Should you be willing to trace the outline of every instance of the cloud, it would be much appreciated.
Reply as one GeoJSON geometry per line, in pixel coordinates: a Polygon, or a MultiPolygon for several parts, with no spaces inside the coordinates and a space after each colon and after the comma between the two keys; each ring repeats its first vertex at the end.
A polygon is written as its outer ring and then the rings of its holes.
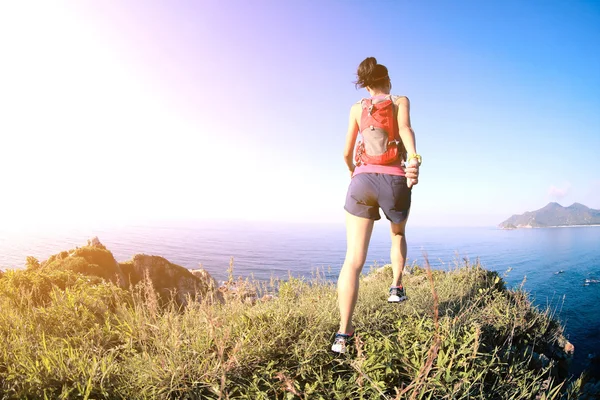
{"type": "Polygon", "coordinates": [[[548,195],[556,199],[561,199],[565,197],[569,192],[571,188],[571,184],[567,182],[567,183],[562,186],[563,187],[559,187],[552,185],[551,185],[548,191],[548,195]]]}

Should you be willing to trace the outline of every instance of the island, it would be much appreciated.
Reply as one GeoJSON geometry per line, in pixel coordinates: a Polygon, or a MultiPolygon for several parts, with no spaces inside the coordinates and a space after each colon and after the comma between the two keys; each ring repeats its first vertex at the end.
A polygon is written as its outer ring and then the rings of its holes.
{"type": "Polygon", "coordinates": [[[550,202],[543,208],[533,211],[529,211],[519,215],[514,215],[499,224],[499,228],[504,229],[533,228],[576,226],[600,225],[600,210],[592,209],[580,203],[574,203],[568,207],[564,207],[555,202],[550,202]]]}

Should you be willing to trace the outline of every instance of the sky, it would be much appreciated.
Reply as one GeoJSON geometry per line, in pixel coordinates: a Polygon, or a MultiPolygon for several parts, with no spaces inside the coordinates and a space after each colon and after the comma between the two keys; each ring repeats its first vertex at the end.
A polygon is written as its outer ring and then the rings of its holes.
{"type": "Polygon", "coordinates": [[[0,227],[9,228],[112,222],[212,219],[297,222],[344,222],[343,204],[350,177],[342,156],[350,106],[368,93],[354,86],[357,65],[370,55],[389,68],[394,94],[409,96],[418,152],[424,157],[419,184],[414,188],[410,222],[414,226],[494,226],[512,215],[538,209],[554,200],[567,207],[575,201],[600,210],[600,1],[356,1],[210,1],[30,1],[0,2],[0,227]]]}

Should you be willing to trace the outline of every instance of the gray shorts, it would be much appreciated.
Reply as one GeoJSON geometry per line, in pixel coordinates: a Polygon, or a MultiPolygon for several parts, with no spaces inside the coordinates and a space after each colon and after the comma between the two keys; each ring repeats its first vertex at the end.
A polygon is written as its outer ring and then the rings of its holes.
{"type": "Polygon", "coordinates": [[[351,180],[346,197],[345,210],[354,216],[376,220],[381,218],[378,208],[382,209],[387,219],[394,223],[400,223],[406,220],[410,209],[412,188],[408,188],[406,177],[394,175],[375,173],[361,173],[354,176],[351,180]]]}

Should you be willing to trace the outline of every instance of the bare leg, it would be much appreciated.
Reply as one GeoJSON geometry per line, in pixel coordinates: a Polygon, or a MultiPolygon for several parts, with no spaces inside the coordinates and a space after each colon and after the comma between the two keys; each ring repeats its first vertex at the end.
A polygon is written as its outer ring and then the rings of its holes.
{"type": "Polygon", "coordinates": [[[391,223],[391,248],[390,255],[393,273],[393,277],[392,286],[401,286],[402,282],[402,273],[405,265],[407,253],[407,246],[405,234],[405,228],[408,219],[406,219],[400,224],[391,223]]]}
{"type": "Polygon", "coordinates": [[[373,229],[374,221],[370,219],[357,217],[346,212],[347,250],[345,260],[338,279],[338,296],[341,320],[340,323],[340,332],[345,333],[351,333],[354,328],[352,324],[352,316],[357,300],[359,284],[359,277],[366,259],[367,252],[371,235],[373,229]]]}

